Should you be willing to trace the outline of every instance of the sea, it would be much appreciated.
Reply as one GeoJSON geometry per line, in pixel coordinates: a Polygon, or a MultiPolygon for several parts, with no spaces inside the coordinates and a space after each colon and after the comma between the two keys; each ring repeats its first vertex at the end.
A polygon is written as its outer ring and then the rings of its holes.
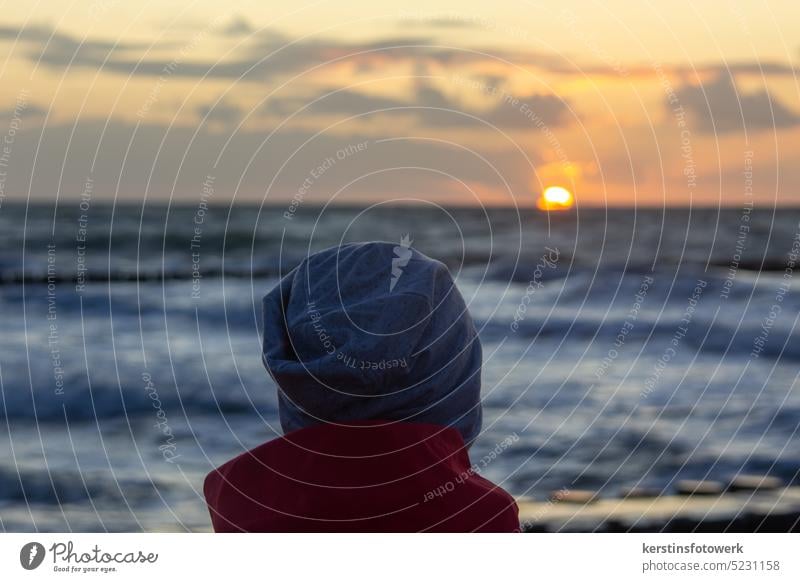
{"type": "Polygon", "coordinates": [[[483,431],[470,452],[477,471],[518,496],[545,499],[555,490],[591,490],[601,497],[616,497],[632,486],[670,493],[681,479],[727,480],[738,474],[772,475],[796,484],[800,467],[800,210],[791,208],[585,208],[549,213],[519,208],[364,205],[309,205],[105,203],[88,199],[50,204],[3,202],[0,212],[0,525],[2,531],[204,531],[211,527],[201,488],[205,474],[221,463],[280,434],[274,386],[260,362],[261,298],[295,265],[311,252],[347,242],[377,240],[408,244],[448,265],[468,304],[483,343],[483,431]]]}

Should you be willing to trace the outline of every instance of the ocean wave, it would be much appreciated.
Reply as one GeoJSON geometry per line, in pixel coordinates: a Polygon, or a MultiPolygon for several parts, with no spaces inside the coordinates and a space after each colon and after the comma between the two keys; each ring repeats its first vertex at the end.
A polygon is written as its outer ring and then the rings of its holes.
{"type": "MultiPolygon", "coordinates": [[[[249,394],[239,390],[224,390],[220,388],[201,395],[180,395],[171,390],[162,389],[156,394],[157,400],[151,397],[141,386],[124,384],[121,388],[111,383],[94,383],[91,389],[83,382],[67,380],[63,394],[54,395],[50,383],[39,386],[46,389],[33,392],[21,377],[16,385],[13,381],[5,381],[0,408],[0,417],[10,420],[23,419],[34,419],[38,422],[91,422],[99,419],[155,417],[160,409],[168,415],[188,418],[199,415],[226,415],[249,413],[271,416],[277,412],[275,401],[269,390],[259,390],[249,394]]],[[[226,384],[220,380],[219,386],[226,384]]]]}
{"type": "Polygon", "coordinates": [[[85,471],[54,469],[48,470],[9,466],[0,466],[0,501],[11,502],[26,502],[31,504],[58,505],[86,502],[90,501],[98,505],[122,507],[126,504],[135,506],[158,500],[163,495],[173,489],[172,485],[164,481],[116,477],[111,471],[85,471]]]}

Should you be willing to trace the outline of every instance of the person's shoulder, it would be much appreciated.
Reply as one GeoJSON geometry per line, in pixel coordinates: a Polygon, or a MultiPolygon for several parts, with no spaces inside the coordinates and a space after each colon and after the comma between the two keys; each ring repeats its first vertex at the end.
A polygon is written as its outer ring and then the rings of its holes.
{"type": "Polygon", "coordinates": [[[279,437],[240,454],[211,471],[206,476],[204,482],[204,493],[207,499],[215,494],[219,494],[222,489],[232,486],[245,485],[250,482],[255,475],[268,471],[285,446],[284,437],[279,437]]]}
{"type": "Polygon", "coordinates": [[[473,479],[473,484],[477,486],[478,498],[477,506],[473,514],[477,522],[473,531],[482,532],[520,532],[519,511],[515,498],[503,488],[476,474],[473,479]]]}

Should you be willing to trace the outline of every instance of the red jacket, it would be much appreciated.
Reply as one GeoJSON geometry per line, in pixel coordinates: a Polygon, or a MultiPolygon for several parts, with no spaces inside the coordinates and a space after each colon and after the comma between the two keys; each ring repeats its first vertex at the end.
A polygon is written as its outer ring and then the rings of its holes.
{"type": "Polygon", "coordinates": [[[458,430],[427,424],[367,422],[343,426],[321,425],[300,430],[266,443],[227,462],[206,477],[204,491],[215,532],[474,532],[519,532],[518,509],[514,500],[508,493],[471,471],[467,451],[458,430]]]}

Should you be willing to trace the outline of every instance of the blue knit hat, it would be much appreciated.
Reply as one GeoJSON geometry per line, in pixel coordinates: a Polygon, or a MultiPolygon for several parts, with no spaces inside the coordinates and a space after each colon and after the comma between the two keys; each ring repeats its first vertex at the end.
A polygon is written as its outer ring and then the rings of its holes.
{"type": "Polygon", "coordinates": [[[478,336],[463,299],[445,265],[411,248],[407,238],[398,245],[381,242],[347,244],[310,255],[264,297],[263,362],[278,386],[280,420],[285,433],[323,422],[343,423],[364,420],[423,422],[457,428],[468,445],[480,432],[482,416],[480,398],[482,352],[478,336]]]}

